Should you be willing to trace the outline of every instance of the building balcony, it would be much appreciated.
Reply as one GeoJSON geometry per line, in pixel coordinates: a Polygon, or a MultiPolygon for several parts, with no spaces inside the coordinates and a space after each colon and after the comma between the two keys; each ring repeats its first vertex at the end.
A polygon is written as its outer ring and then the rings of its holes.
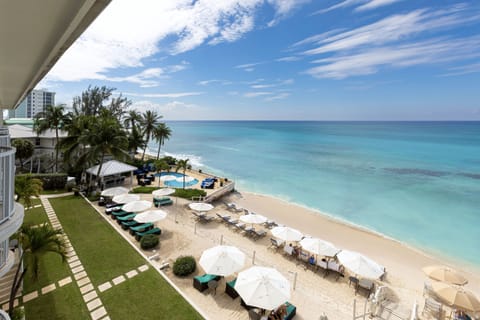
{"type": "Polygon", "coordinates": [[[24,216],[24,206],[18,203],[14,203],[14,207],[13,214],[11,214],[9,218],[0,223],[0,245],[4,241],[9,239],[9,237],[15,233],[21,226],[23,222],[24,216]]]}
{"type": "MultiPolygon", "coordinates": [[[[2,146],[0,149],[0,225],[4,221],[10,219],[10,216],[14,214],[14,189],[15,167],[15,148],[2,146]]],[[[2,235],[0,232],[0,236],[2,235]]]]}

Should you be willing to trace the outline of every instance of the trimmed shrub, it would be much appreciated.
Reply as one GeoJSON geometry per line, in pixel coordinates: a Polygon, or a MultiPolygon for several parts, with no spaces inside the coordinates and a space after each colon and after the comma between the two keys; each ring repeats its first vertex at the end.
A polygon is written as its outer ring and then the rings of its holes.
{"type": "Polygon", "coordinates": [[[195,260],[193,256],[184,256],[177,258],[173,265],[173,272],[176,276],[183,277],[187,276],[194,272],[196,269],[196,264],[195,260]]]}
{"type": "MultiPolygon", "coordinates": [[[[52,173],[50,174],[29,174],[30,177],[38,179],[42,181],[43,185],[43,190],[58,190],[65,189],[65,187],[67,180],[67,174],[65,173],[52,173]]],[[[22,175],[18,175],[16,176],[20,176],[22,175]]]]}
{"type": "Polygon", "coordinates": [[[207,193],[203,190],[197,189],[176,189],[175,193],[172,195],[190,200],[193,197],[197,197],[202,196],[202,197],[206,196],[207,193]]]}
{"type": "Polygon", "coordinates": [[[156,247],[159,243],[159,238],[157,235],[151,234],[149,234],[142,237],[140,243],[142,249],[145,250],[150,249],[156,247]]]}

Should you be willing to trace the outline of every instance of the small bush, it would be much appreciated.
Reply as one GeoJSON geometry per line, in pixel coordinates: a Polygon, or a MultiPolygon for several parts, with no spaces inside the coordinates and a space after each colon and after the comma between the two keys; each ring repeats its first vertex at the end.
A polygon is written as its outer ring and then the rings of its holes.
{"type": "Polygon", "coordinates": [[[132,190],[131,193],[145,193],[149,194],[153,191],[159,189],[158,187],[151,187],[144,186],[140,187],[137,187],[132,190]]]}
{"type": "Polygon", "coordinates": [[[173,265],[173,273],[178,276],[180,277],[184,277],[189,275],[195,271],[196,269],[196,264],[195,260],[193,256],[183,256],[178,258],[177,258],[173,265]]]}
{"type": "MultiPolygon", "coordinates": [[[[46,190],[64,190],[67,180],[67,174],[63,173],[50,173],[46,174],[28,174],[33,178],[35,178],[41,180],[43,184],[43,189],[46,190]]],[[[21,175],[16,175],[19,176],[21,175]]]]}
{"type": "Polygon", "coordinates": [[[189,200],[193,197],[197,197],[202,196],[202,197],[206,196],[206,192],[204,190],[196,189],[176,189],[175,194],[174,192],[173,196],[184,198],[189,200]]]}
{"type": "Polygon", "coordinates": [[[145,250],[150,249],[156,247],[159,243],[159,238],[157,235],[151,234],[149,234],[142,237],[140,243],[142,249],[145,250]]]}

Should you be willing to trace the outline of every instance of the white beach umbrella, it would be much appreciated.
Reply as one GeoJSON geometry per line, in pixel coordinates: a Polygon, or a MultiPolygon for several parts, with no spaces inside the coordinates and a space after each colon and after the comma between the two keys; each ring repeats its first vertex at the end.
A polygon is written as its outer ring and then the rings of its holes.
{"type": "Polygon", "coordinates": [[[115,196],[111,199],[116,203],[123,204],[131,202],[140,200],[140,196],[135,194],[122,194],[120,195],[115,196]]]}
{"type": "Polygon", "coordinates": [[[101,192],[101,196],[112,197],[119,195],[126,194],[130,191],[126,188],[122,187],[113,187],[104,190],[101,192]]]}
{"type": "Polygon", "coordinates": [[[230,275],[238,271],[243,268],[245,261],[245,254],[237,248],[232,246],[224,246],[222,245],[213,247],[204,251],[199,261],[200,264],[206,273],[215,275],[226,276],[230,275]]]}
{"type": "Polygon", "coordinates": [[[385,272],[385,268],[379,264],[367,257],[357,252],[345,250],[341,250],[336,256],[339,262],[352,273],[364,278],[377,279],[381,277],[385,272]]]}
{"type": "Polygon", "coordinates": [[[248,214],[240,216],[240,221],[247,223],[256,224],[260,224],[264,223],[268,220],[265,216],[257,214],[248,214]]]}
{"type": "Polygon", "coordinates": [[[256,266],[255,266],[239,273],[234,288],[242,298],[247,305],[269,310],[273,310],[290,299],[290,282],[282,275],[276,269],[256,266]]]}
{"type": "MultiPolygon", "coordinates": [[[[195,178],[190,176],[185,176],[185,182],[187,183],[191,182],[195,180],[195,178]]],[[[184,179],[183,177],[178,177],[175,179],[178,183],[179,182],[183,183],[184,179]]]]}
{"type": "Polygon", "coordinates": [[[336,248],[333,244],[327,241],[321,239],[315,238],[305,238],[300,241],[301,248],[305,250],[318,255],[329,257],[334,257],[339,251],[340,253],[340,249],[336,248]]]}
{"type": "Polygon", "coordinates": [[[208,203],[204,203],[199,202],[195,203],[191,203],[188,205],[190,208],[190,209],[201,212],[204,212],[212,210],[214,207],[214,206],[208,203]]]}
{"type": "Polygon", "coordinates": [[[126,211],[127,212],[139,212],[144,211],[152,207],[152,202],[144,200],[140,200],[138,201],[133,201],[123,205],[122,210],[126,211]]]}
{"type": "Polygon", "coordinates": [[[480,311],[480,302],[476,296],[471,292],[466,290],[462,287],[457,287],[449,285],[444,283],[439,282],[435,282],[431,284],[433,291],[443,302],[452,307],[466,311],[470,311],[475,312],[480,311]]]}
{"type": "Polygon", "coordinates": [[[161,197],[170,195],[174,193],[175,193],[175,189],[169,188],[160,188],[162,189],[154,190],[152,193],[153,197],[161,197]]]}
{"type": "Polygon", "coordinates": [[[271,231],[273,236],[277,238],[281,239],[285,241],[299,241],[302,239],[303,235],[301,232],[295,229],[289,227],[285,227],[279,226],[278,227],[274,227],[271,231]]]}
{"type": "Polygon", "coordinates": [[[456,271],[452,269],[445,266],[440,266],[432,265],[434,266],[429,266],[422,268],[423,272],[430,278],[435,280],[444,282],[457,285],[465,285],[468,281],[467,279],[456,271]]]}
{"type": "Polygon", "coordinates": [[[161,181],[171,181],[176,180],[177,177],[173,175],[162,175],[160,178],[161,181]]]}
{"type": "Polygon", "coordinates": [[[159,210],[151,210],[145,211],[136,215],[134,218],[134,220],[140,223],[146,223],[151,222],[151,223],[159,221],[165,219],[167,216],[167,212],[157,209],[159,210]]]}

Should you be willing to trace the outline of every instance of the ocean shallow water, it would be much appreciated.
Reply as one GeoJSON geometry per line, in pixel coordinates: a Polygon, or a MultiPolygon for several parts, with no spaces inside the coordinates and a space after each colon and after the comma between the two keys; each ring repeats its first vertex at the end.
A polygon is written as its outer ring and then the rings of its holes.
{"type": "MultiPolygon", "coordinates": [[[[434,253],[464,260],[475,265],[480,266],[480,172],[480,122],[337,122],[211,121],[185,122],[167,122],[173,132],[171,139],[165,142],[162,153],[190,159],[193,166],[235,180],[238,189],[271,195],[327,213],[334,217],[372,230],[406,243],[434,253]]],[[[152,142],[149,147],[155,153],[157,146],[152,142]]]]}

